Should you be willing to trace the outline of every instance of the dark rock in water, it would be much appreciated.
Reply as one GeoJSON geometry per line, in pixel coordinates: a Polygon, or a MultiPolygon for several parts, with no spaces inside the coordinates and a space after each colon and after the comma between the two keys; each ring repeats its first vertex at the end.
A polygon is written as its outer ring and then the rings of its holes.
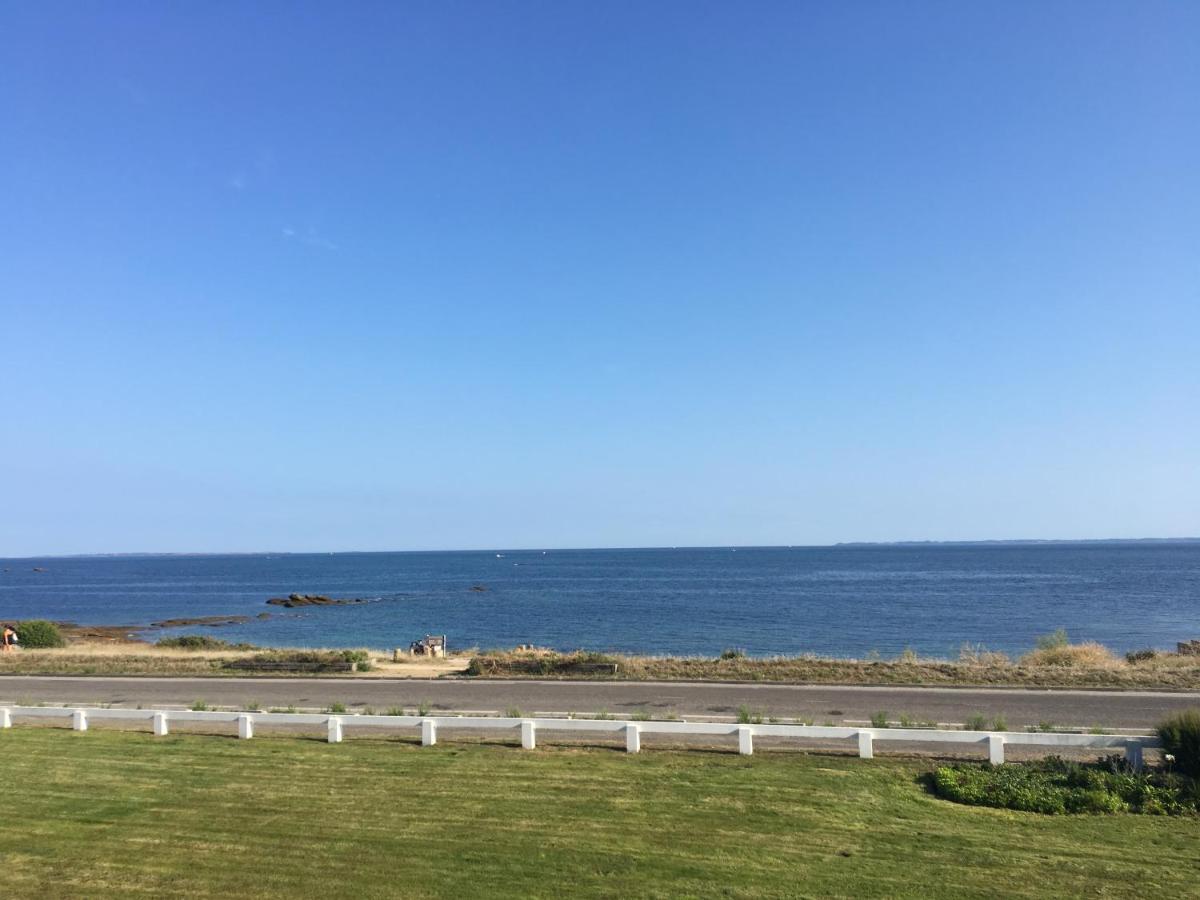
{"type": "Polygon", "coordinates": [[[485,592],[489,590],[489,588],[483,585],[476,584],[471,587],[469,591],[476,592],[485,592]]]}
{"type": "Polygon", "coordinates": [[[33,572],[37,572],[39,573],[48,571],[44,568],[42,567],[33,567],[32,570],[33,572]]]}
{"type": "Polygon", "coordinates": [[[249,617],[244,615],[234,615],[232,616],[212,616],[170,619],[151,623],[150,627],[159,628],[168,628],[188,626],[200,626],[217,627],[225,625],[241,624],[249,621],[249,617]]]}
{"type": "Polygon", "coordinates": [[[271,613],[267,612],[263,612],[256,615],[257,619],[263,620],[271,618],[271,613]]]}
{"type": "Polygon", "coordinates": [[[285,598],[272,598],[267,600],[266,604],[281,606],[289,608],[308,606],[347,605],[371,602],[365,598],[332,598],[322,595],[310,595],[293,593],[285,598]]]}

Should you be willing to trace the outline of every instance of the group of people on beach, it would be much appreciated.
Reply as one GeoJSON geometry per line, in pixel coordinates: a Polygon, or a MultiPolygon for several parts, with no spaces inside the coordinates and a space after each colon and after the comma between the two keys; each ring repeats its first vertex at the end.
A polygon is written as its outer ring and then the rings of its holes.
{"type": "Polygon", "coordinates": [[[17,646],[19,642],[15,626],[11,624],[4,624],[2,628],[2,644],[0,644],[0,649],[4,652],[13,651],[17,646]]]}

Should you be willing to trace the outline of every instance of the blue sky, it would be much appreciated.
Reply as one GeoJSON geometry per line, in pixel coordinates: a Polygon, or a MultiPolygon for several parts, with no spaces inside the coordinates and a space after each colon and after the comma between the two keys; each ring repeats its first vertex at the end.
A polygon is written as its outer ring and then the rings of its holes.
{"type": "Polygon", "coordinates": [[[379,549],[821,543],[854,540],[1200,535],[1200,5],[1192,3],[554,3],[2,3],[0,7],[0,397],[0,555],[72,552],[379,549]]]}

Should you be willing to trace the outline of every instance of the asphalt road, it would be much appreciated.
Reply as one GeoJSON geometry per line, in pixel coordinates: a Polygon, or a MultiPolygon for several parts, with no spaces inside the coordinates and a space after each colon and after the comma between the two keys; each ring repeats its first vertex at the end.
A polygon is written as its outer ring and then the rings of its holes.
{"type": "Polygon", "coordinates": [[[376,711],[428,703],[435,712],[492,713],[519,708],[524,714],[591,713],[606,710],[618,719],[643,710],[656,718],[669,714],[733,719],[741,706],[785,722],[798,718],[813,720],[815,724],[868,721],[874,713],[885,710],[894,721],[902,714],[917,720],[959,724],[972,714],[1003,715],[1011,729],[1048,722],[1062,727],[1150,728],[1172,711],[1200,706],[1199,693],[950,688],[850,687],[771,684],[714,684],[710,683],[372,679],[179,678],[1,676],[0,703],[28,705],[40,702],[91,705],[185,707],[200,699],[213,706],[241,707],[254,702],[263,707],[323,708],[340,701],[351,710],[371,705],[376,711]]]}

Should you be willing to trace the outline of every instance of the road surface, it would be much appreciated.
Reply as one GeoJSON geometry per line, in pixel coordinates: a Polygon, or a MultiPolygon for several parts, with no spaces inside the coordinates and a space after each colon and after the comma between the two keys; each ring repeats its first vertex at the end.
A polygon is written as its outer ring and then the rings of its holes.
{"type": "Polygon", "coordinates": [[[340,701],[353,713],[368,705],[380,713],[395,706],[413,708],[425,703],[438,713],[496,713],[518,708],[524,715],[566,713],[592,714],[603,710],[620,719],[643,711],[656,718],[671,715],[733,719],[741,706],[784,722],[810,718],[814,724],[865,722],[882,710],[895,722],[902,714],[918,721],[958,724],[977,712],[991,719],[1003,714],[1010,729],[1047,723],[1062,727],[1151,728],[1172,711],[1200,707],[1200,693],[959,688],[872,687],[662,682],[408,679],[68,677],[0,676],[0,704],[64,704],[160,707],[187,707],[199,699],[215,707],[243,707],[254,702],[263,708],[295,706],[299,709],[321,709],[340,701]]]}

